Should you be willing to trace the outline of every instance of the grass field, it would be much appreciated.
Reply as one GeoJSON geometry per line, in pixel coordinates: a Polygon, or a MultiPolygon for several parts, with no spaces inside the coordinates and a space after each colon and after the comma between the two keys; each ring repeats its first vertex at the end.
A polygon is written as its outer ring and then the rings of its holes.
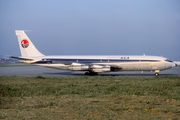
{"type": "Polygon", "coordinates": [[[105,76],[69,76],[55,77],[51,76],[49,77],[37,76],[31,77],[9,76],[0,76],[0,119],[44,119],[42,120],[51,119],[55,120],[64,119],[81,119],[94,120],[105,119],[140,120],[162,120],[180,120],[180,77],[131,77],[125,76],[121,77],[105,76]]]}

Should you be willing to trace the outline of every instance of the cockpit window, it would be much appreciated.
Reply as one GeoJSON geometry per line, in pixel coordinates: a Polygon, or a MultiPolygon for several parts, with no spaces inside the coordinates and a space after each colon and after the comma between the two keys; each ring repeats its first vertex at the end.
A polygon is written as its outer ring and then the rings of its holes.
{"type": "Polygon", "coordinates": [[[174,62],[168,59],[164,60],[168,62],[174,62]]]}

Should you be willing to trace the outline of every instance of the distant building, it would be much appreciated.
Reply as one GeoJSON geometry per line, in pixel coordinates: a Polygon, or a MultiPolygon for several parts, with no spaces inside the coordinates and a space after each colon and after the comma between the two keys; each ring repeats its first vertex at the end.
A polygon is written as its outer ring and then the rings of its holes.
{"type": "Polygon", "coordinates": [[[14,59],[1,56],[0,59],[0,64],[9,63],[20,63],[18,60],[14,59]]]}

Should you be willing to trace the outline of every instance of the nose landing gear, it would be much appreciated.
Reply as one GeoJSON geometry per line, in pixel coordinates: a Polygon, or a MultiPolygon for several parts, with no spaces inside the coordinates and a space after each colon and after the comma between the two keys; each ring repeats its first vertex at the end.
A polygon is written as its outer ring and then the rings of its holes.
{"type": "Polygon", "coordinates": [[[155,73],[155,76],[159,76],[159,73],[155,73]]]}
{"type": "Polygon", "coordinates": [[[159,72],[161,72],[159,70],[155,70],[155,76],[159,76],[159,72]]]}

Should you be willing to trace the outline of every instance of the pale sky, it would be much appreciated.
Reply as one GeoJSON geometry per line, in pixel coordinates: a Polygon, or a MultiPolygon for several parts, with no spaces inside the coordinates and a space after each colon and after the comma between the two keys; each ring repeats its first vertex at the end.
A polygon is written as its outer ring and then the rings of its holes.
{"type": "Polygon", "coordinates": [[[15,30],[32,30],[27,32],[26,32],[28,36],[37,48],[45,55],[120,55],[154,55],[166,57],[172,60],[180,60],[180,0],[0,0],[0,55],[9,55],[20,56],[20,52],[17,38],[15,35],[15,30]]]}

